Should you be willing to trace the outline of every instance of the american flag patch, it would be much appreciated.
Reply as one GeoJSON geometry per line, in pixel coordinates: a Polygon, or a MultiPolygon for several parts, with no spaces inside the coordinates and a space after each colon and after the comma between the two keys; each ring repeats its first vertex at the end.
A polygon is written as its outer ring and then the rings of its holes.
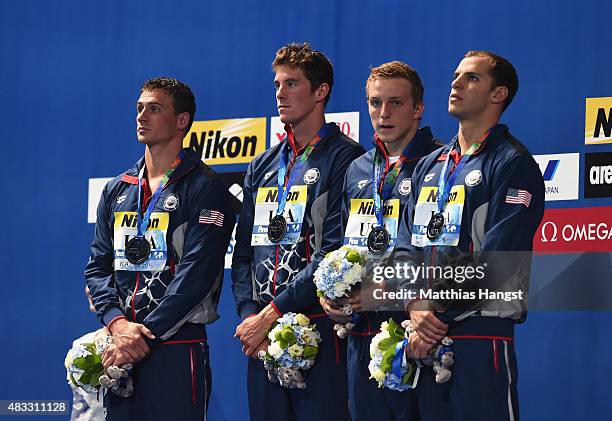
{"type": "Polygon", "coordinates": [[[223,223],[224,217],[223,213],[219,212],[220,211],[206,209],[202,209],[198,218],[198,222],[202,224],[213,224],[222,227],[223,223]]]}
{"type": "Polygon", "coordinates": [[[528,191],[519,189],[509,188],[506,197],[505,202],[509,204],[521,204],[525,206],[529,208],[532,196],[528,191]]]}

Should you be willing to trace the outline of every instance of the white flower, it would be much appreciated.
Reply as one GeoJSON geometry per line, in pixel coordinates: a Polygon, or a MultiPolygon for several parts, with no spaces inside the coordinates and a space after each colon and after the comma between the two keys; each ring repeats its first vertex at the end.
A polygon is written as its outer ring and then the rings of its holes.
{"type": "Polygon", "coordinates": [[[291,345],[288,349],[289,354],[293,357],[300,357],[303,353],[303,347],[297,344],[291,345]]]}
{"type": "Polygon", "coordinates": [[[311,346],[317,346],[317,343],[321,340],[320,335],[318,332],[309,330],[304,332],[301,337],[305,344],[311,346]]]}
{"type": "Polygon", "coordinates": [[[381,324],[381,331],[387,332],[388,330],[388,321],[383,321],[381,324]]]}
{"type": "Polygon", "coordinates": [[[385,378],[386,374],[379,368],[375,368],[371,374],[370,378],[374,378],[379,384],[383,382],[385,378]]]}
{"type": "Polygon", "coordinates": [[[66,369],[70,368],[73,364],[74,358],[72,354],[72,349],[68,351],[68,352],[65,359],[64,365],[66,369]]]}
{"type": "Polygon", "coordinates": [[[268,348],[268,352],[272,357],[276,359],[278,358],[282,355],[283,351],[278,342],[275,341],[271,343],[271,344],[268,348]]]}
{"type": "Polygon", "coordinates": [[[297,323],[301,326],[305,327],[309,325],[310,323],[310,321],[308,317],[300,313],[296,315],[295,319],[297,323]]]}

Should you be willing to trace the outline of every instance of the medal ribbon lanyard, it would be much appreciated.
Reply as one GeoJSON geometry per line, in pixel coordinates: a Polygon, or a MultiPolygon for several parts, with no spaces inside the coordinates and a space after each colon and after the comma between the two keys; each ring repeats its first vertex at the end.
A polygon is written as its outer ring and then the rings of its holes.
{"type": "MultiPolygon", "coordinates": [[[[283,151],[280,161],[277,179],[278,185],[278,191],[277,198],[278,202],[276,215],[282,215],[284,211],[288,195],[297,175],[300,171],[314,148],[322,138],[324,138],[327,131],[327,125],[324,125],[313,138],[300,157],[300,159],[291,170],[285,186],[288,161],[288,152],[283,151]]],[[[288,136],[293,136],[289,128],[288,130],[288,136]]]]}
{"type": "Polygon", "coordinates": [[[375,153],[373,168],[372,185],[372,192],[374,203],[374,210],[377,220],[378,226],[383,226],[383,210],[382,208],[383,202],[389,198],[395,182],[403,164],[407,160],[414,145],[417,142],[413,139],[390,170],[384,174],[381,181],[380,172],[380,166],[382,162],[380,154],[377,149],[375,153]],[[381,184],[382,196],[382,200],[379,192],[379,184],[381,184]]]}
{"type": "Polygon", "coordinates": [[[137,214],[138,218],[137,227],[138,230],[137,237],[143,237],[148,225],[151,214],[157,202],[162,191],[166,185],[170,177],[176,168],[182,161],[185,155],[185,151],[181,150],[172,165],[166,172],[151,199],[144,215],[141,214],[142,180],[144,174],[145,164],[141,169],[138,176],[138,205],[137,214]]]}
{"type": "Polygon", "coordinates": [[[479,140],[472,144],[468,150],[462,155],[460,160],[455,167],[452,173],[447,180],[446,173],[451,152],[454,148],[455,144],[450,148],[442,168],[438,183],[437,202],[438,208],[438,212],[442,213],[444,209],[452,187],[458,175],[469,159],[482,144],[491,131],[487,131],[479,140]]]}

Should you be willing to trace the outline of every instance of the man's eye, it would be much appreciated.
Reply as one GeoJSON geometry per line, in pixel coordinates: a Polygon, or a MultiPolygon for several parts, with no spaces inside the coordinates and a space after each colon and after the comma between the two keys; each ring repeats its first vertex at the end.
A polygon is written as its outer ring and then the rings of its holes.
{"type": "Polygon", "coordinates": [[[292,81],[291,81],[287,83],[287,86],[292,88],[297,86],[297,83],[292,81]]]}
{"type": "Polygon", "coordinates": [[[370,100],[369,102],[372,107],[380,107],[381,103],[379,100],[370,100]]]}
{"type": "Polygon", "coordinates": [[[393,101],[392,100],[392,105],[396,107],[400,107],[402,106],[402,102],[397,100],[393,101]]]}

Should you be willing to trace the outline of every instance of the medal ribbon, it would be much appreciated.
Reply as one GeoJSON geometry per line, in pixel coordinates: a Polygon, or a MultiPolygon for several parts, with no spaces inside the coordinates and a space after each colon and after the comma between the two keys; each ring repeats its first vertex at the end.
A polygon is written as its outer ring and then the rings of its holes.
{"type": "Polygon", "coordinates": [[[474,153],[482,144],[491,131],[487,131],[479,140],[472,144],[468,150],[461,157],[450,177],[446,178],[446,173],[451,153],[455,146],[455,143],[449,150],[441,171],[438,184],[438,190],[437,194],[438,208],[439,213],[442,213],[444,209],[452,187],[458,175],[463,167],[474,153]]]}
{"type": "MultiPolygon", "coordinates": [[[[278,185],[278,192],[277,196],[278,204],[276,214],[281,215],[283,214],[288,194],[298,174],[315,147],[322,138],[324,138],[327,131],[327,125],[324,125],[318,132],[307,146],[302,154],[291,170],[285,186],[285,183],[288,162],[288,151],[284,150],[280,161],[277,179],[278,185]]],[[[287,135],[293,140],[293,134],[290,127],[286,127],[287,135]]]]}
{"type": "Polygon", "coordinates": [[[383,226],[383,211],[382,206],[384,201],[388,199],[404,162],[407,160],[411,150],[416,142],[413,139],[392,167],[388,169],[385,172],[381,180],[380,176],[381,156],[378,150],[376,150],[374,159],[372,181],[372,193],[374,201],[374,210],[377,220],[379,226],[383,226]],[[379,192],[379,183],[382,194],[382,200],[379,192]]]}
{"type": "Polygon", "coordinates": [[[142,180],[144,174],[145,164],[141,169],[138,176],[138,205],[137,214],[138,218],[137,227],[138,231],[136,236],[143,237],[150,219],[151,214],[157,202],[162,191],[166,185],[170,177],[176,168],[182,161],[185,155],[185,151],[181,150],[172,165],[166,172],[151,199],[144,215],[141,214],[142,180]]]}

